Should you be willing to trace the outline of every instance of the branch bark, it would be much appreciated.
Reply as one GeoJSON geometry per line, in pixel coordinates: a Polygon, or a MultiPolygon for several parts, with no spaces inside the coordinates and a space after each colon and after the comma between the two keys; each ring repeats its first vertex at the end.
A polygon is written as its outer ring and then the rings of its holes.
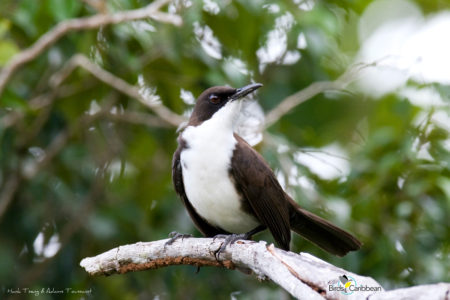
{"type": "Polygon", "coordinates": [[[62,37],[69,32],[96,28],[107,25],[116,24],[129,21],[141,19],[150,18],[160,22],[169,23],[179,26],[182,24],[181,16],[169,14],[159,11],[161,7],[170,2],[170,0],[158,0],[143,8],[111,14],[98,14],[93,16],[63,21],[58,24],[52,29],[39,38],[32,46],[20,52],[11,59],[0,72],[0,97],[7,83],[16,70],[26,63],[32,60],[42,53],[46,49],[62,37]]]}
{"type": "Polygon", "coordinates": [[[337,267],[306,253],[298,254],[277,249],[272,244],[268,245],[264,242],[240,241],[228,246],[224,252],[216,259],[214,254],[223,243],[224,239],[200,238],[186,238],[176,240],[172,245],[166,245],[168,239],[150,242],[139,242],[134,244],[117,247],[97,256],[83,259],[80,264],[90,275],[101,275],[122,274],[135,271],[154,269],[174,265],[212,266],[233,269],[249,270],[260,279],[270,279],[283,288],[296,298],[305,299],[405,299],[419,295],[431,299],[447,299],[450,289],[450,284],[444,283],[426,286],[418,286],[410,288],[385,292],[379,283],[369,277],[361,276],[337,267]],[[341,291],[329,289],[339,285],[339,276],[345,275],[355,281],[358,287],[364,286],[373,287],[368,291],[355,291],[350,295],[344,295],[341,291]]]}

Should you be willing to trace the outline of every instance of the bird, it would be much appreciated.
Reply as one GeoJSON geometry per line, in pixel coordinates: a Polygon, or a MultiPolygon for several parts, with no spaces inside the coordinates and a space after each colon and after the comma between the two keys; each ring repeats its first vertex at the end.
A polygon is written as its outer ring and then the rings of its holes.
{"type": "Polygon", "coordinates": [[[341,276],[339,276],[339,280],[344,286],[344,288],[349,288],[352,282],[348,279],[348,278],[345,274],[341,276]]]}
{"type": "Polygon", "coordinates": [[[206,237],[226,237],[218,252],[223,251],[227,245],[232,244],[240,239],[249,240],[255,234],[268,229],[279,247],[289,252],[291,237],[291,230],[328,252],[338,256],[344,256],[350,251],[359,250],[362,244],[356,237],[326,220],[302,208],[283,189],[266,160],[242,138],[234,131],[243,99],[261,87],[261,83],[253,83],[240,88],[233,88],[229,86],[214,86],[203,91],[197,99],[192,113],[187,124],[178,136],[178,147],[173,155],[172,168],[172,178],[175,190],[188,212],[198,230],[206,237]]]}

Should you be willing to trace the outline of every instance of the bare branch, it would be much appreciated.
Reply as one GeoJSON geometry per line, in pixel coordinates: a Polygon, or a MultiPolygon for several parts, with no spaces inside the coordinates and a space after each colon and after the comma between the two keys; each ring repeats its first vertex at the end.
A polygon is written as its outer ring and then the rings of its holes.
{"type": "Polygon", "coordinates": [[[137,100],[144,105],[153,111],[163,120],[168,124],[176,127],[186,120],[183,117],[173,112],[162,104],[147,101],[141,94],[138,87],[131,85],[125,81],[91,62],[88,58],[81,54],[77,54],[72,57],[62,70],[50,79],[50,86],[58,86],[73,72],[76,67],[80,67],[86,70],[96,77],[96,78],[109,85],[113,88],[126,95],[137,100]]]}
{"type": "MultiPolygon", "coordinates": [[[[117,247],[97,256],[83,259],[79,264],[91,275],[100,275],[123,274],[129,272],[156,269],[173,265],[185,265],[223,267],[229,269],[251,270],[260,279],[270,279],[290,293],[294,297],[301,299],[353,299],[384,299],[383,295],[392,297],[401,295],[404,299],[414,298],[420,286],[396,291],[384,292],[383,288],[373,278],[358,275],[332,265],[307,253],[298,254],[281,250],[262,241],[258,242],[240,240],[226,248],[224,252],[216,260],[215,253],[221,246],[224,240],[220,238],[185,238],[176,240],[173,244],[166,244],[168,239],[150,242],[139,242],[134,244],[117,247]],[[351,294],[344,296],[340,290],[329,288],[339,286],[339,276],[345,275],[355,281],[357,287],[371,287],[364,290],[355,291],[351,294]]],[[[441,283],[432,286],[423,286],[419,293],[426,299],[440,299],[450,291],[450,284],[441,283]]]]}
{"type": "Polygon", "coordinates": [[[275,123],[283,116],[297,106],[303,103],[317,95],[326,91],[335,90],[341,90],[358,78],[358,76],[363,69],[377,65],[379,61],[367,64],[358,64],[351,67],[335,81],[321,81],[312,83],[307,87],[287,97],[279,104],[267,114],[265,125],[266,128],[271,126],[275,123]]]}
{"type": "Polygon", "coordinates": [[[71,127],[67,129],[62,130],[52,139],[50,143],[44,151],[45,155],[41,159],[29,164],[28,168],[25,169],[21,175],[26,179],[29,180],[37,175],[39,171],[49,164],[64,148],[67,144],[72,136],[78,132],[82,129],[87,127],[91,124],[105,115],[109,113],[109,111],[116,100],[115,95],[111,94],[106,104],[102,106],[100,111],[92,115],[88,114],[83,116],[79,118],[75,124],[71,127]]]}
{"type": "Polygon", "coordinates": [[[179,26],[182,24],[181,16],[164,13],[159,11],[161,7],[170,2],[170,0],[158,0],[145,7],[140,9],[126,11],[113,14],[98,14],[93,16],[62,21],[41,37],[30,47],[22,51],[13,57],[4,67],[0,73],[0,95],[2,94],[6,84],[17,69],[26,63],[34,59],[52,44],[69,32],[96,28],[103,26],[108,25],[135,20],[149,18],[162,22],[169,23],[179,26]]]}
{"type": "Polygon", "coordinates": [[[138,125],[144,125],[149,127],[172,128],[167,123],[163,122],[158,118],[149,114],[132,111],[124,111],[126,112],[111,113],[107,114],[106,113],[104,117],[114,121],[125,122],[138,125]]]}
{"type": "MultiPolygon", "coordinates": [[[[15,176],[11,175],[9,179],[5,184],[0,194],[0,219],[1,219],[11,202],[19,186],[19,183],[23,177],[28,180],[32,178],[60,152],[64,147],[73,133],[79,129],[79,126],[85,126],[100,116],[107,117],[112,119],[147,125],[160,127],[177,126],[184,121],[184,118],[176,114],[161,104],[147,101],[140,93],[138,88],[126,82],[89,61],[89,59],[82,55],[74,55],[65,66],[51,77],[49,82],[52,89],[49,93],[44,94],[34,99],[30,102],[33,109],[47,108],[54,100],[58,93],[58,88],[65,79],[74,71],[77,66],[81,67],[89,72],[100,80],[121,92],[137,100],[154,111],[159,118],[156,118],[136,113],[123,116],[114,115],[109,112],[110,106],[103,107],[101,112],[92,116],[90,115],[80,118],[79,125],[70,130],[60,132],[52,141],[46,150],[44,158],[38,162],[28,164],[28,167],[23,170],[22,174],[15,176]]],[[[29,131],[22,135],[18,143],[22,148],[33,138],[38,134],[41,128],[47,119],[50,108],[48,108],[46,113],[41,113],[29,131]]],[[[18,122],[24,117],[24,113],[18,113],[14,111],[0,119],[0,124],[6,127],[12,126],[18,122]]]]}
{"type": "MultiPolygon", "coordinates": [[[[269,279],[281,286],[294,296],[309,299],[337,298],[339,294],[328,290],[328,282],[337,282],[339,276],[346,274],[355,278],[358,282],[373,286],[381,286],[371,278],[363,277],[333,266],[306,253],[296,254],[275,248],[272,244],[268,246],[265,242],[239,241],[227,247],[217,261],[214,254],[221,245],[224,239],[198,238],[186,238],[175,241],[171,246],[164,244],[169,240],[162,240],[123,246],[118,247],[95,257],[83,259],[80,264],[91,275],[108,275],[116,273],[121,274],[133,271],[162,268],[166,266],[183,264],[187,265],[224,267],[230,269],[250,269],[260,279],[269,279]]],[[[374,292],[363,294],[368,296],[374,292]]]]}

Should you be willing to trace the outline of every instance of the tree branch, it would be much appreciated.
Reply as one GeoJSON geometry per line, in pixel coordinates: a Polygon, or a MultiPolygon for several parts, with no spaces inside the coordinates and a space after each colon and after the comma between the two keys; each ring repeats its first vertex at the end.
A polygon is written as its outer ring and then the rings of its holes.
{"type": "Polygon", "coordinates": [[[148,127],[167,128],[172,128],[172,126],[166,123],[161,121],[160,119],[155,116],[151,115],[147,113],[143,113],[135,111],[126,111],[122,112],[105,114],[104,117],[111,120],[119,122],[126,122],[132,124],[140,125],[144,125],[148,127]]]}
{"type": "Polygon", "coordinates": [[[164,13],[159,11],[161,7],[170,2],[170,0],[157,0],[143,8],[121,12],[113,14],[98,14],[93,16],[62,21],[49,31],[42,36],[30,47],[20,52],[11,59],[0,72],[0,97],[6,85],[6,84],[17,69],[26,63],[34,59],[46,49],[70,31],[77,31],[85,29],[92,29],[107,25],[147,18],[151,18],[160,22],[169,23],[179,26],[182,24],[181,16],[164,13]]]}
{"type": "Polygon", "coordinates": [[[268,245],[264,241],[258,242],[240,240],[228,247],[216,260],[215,253],[223,243],[224,239],[200,238],[185,238],[176,240],[172,245],[166,245],[167,239],[150,242],[139,242],[134,244],[117,247],[97,256],[83,259],[80,264],[90,275],[100,275],[123,274],[129,272],[153,269],[174,265],[212,266],[233,269],[250,270],[260,279],[270,279],[282,287],[295,297],[305,299],[343,299],[343,292],[330,290],[330,286],[335,288],[339,283],[339,276],[345,275],[355,280],[358,287],[363,286],[373,287],[371,291],[354,291],[351,295],[345,296],[345,299],[382,299],[386,296],[390,299],[403,299],[398,297],[415,297],[420,289],[420,294],[429,299],[442,299],[450,290],[450,284],[441,283],[431,286],[416,287],[386,292],[373,278],[358,275],[332,265],[307,253],[298,254],[277,249],[272,244],[268,245]]]}
{"type": "MultiPolygon", "coordinates": [[[[78,119],[78,122],[70,128],[61,130],[51,141],[47,147],[43,152],[45,155],[41,158],[28,162],[26,168],[17,168],[17,170],[9,174],[8,180],[1,186],[0,199],[0,221],[1,221],[9,206],[13,200],[16,193],[19,189],[21,183],[25,180],[29,180],[33,178],[58,155],[65,146],[71,137],[81,129],[86,127],[99,118],[104,116],[105,114],[109,114],[109,111],[115,101],[113,94],[110,100],[104,105],[100,111],[93,115],[86,115],[78,119]]],[[[29,142],[23,140],[21,143],[25,145],[29,142]]],[[[27,138],[31,139],[32,135],[27,138]]]]}
{"type": "Polygon", "coordinates": [[[76,54],[69,60],[62,70],[50,78],[50,85],[54,87],[59,85],[73,72],[76,67],[80,67],[84,69],[101,81],[131,98],[137,99],[140,103],[154,111],[156,115],[168,124],[176,127],[186,120],[183,117],[175,113],[163,105],[159,103],[149,101],[143,97],[143,96],[140,92],[138,87],[131,85],[122,79],[107,71],[95,64],[91,62],[88,58],[81,54],[76,54]]]}
{"type": "Polygon", "coordinates": [[[381,60],[366,64],[357,64],[352,66],[344,73],[340,77],[333,81],[320,81],[312,83],[307,87],[287,97],[283,100],[273,109],[266,115],[265,126],[266,128],[271,126],[278,121],[278,120],[297,106],[303,103],[317,95],[326,91],[335,90],[341,90],[357,79],[362,70],[368,67],[376,66],[381,60]]]}

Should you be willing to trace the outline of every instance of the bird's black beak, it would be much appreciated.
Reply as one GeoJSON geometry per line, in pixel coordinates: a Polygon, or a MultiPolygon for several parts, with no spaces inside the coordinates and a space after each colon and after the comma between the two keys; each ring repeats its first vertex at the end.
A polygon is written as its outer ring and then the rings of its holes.
{"type": "Polygon", "coordinates": [[[240,99],[251,93],[257,89],[263,86],[261,83],[255,83],[243,87],[241,88],[236,89],[236,92],[230,96],[229,100],[232,101],[239,99],[240,99]]]}

